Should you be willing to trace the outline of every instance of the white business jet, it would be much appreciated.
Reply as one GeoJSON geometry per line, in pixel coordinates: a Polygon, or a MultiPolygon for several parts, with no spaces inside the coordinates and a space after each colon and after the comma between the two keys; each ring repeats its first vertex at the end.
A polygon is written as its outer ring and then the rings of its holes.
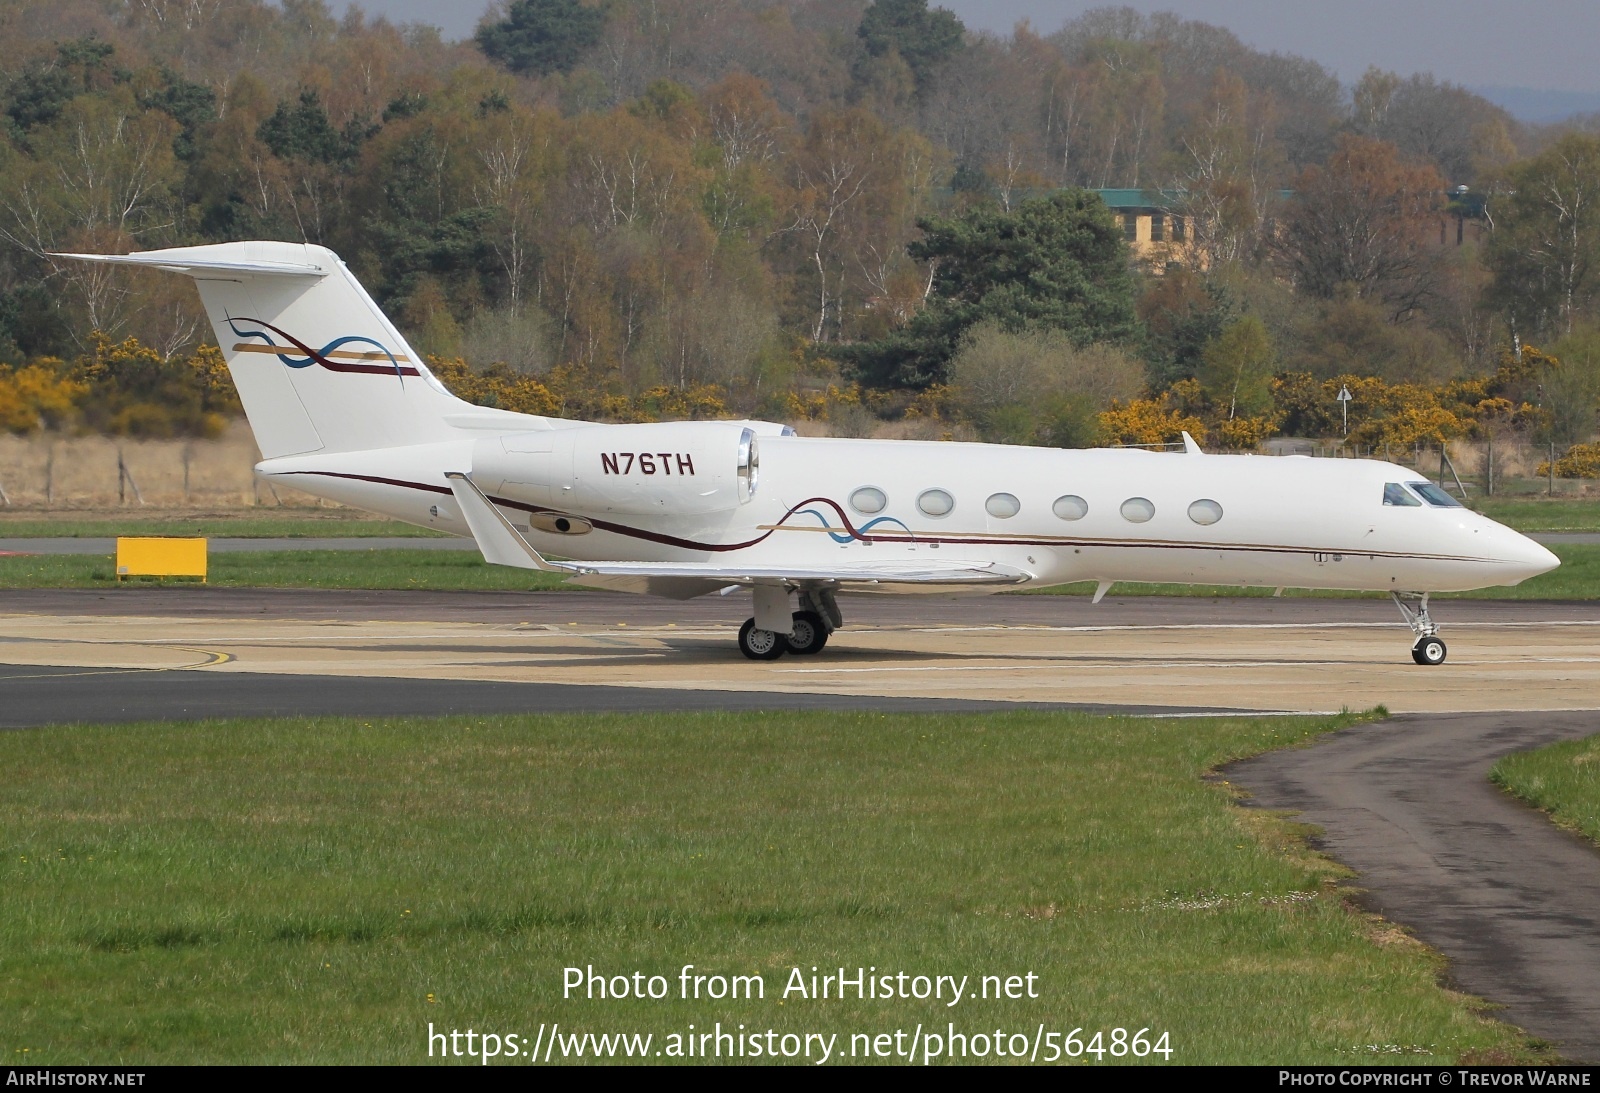
{"type": "Polygon", "coordinates": [[[598,425],[469,405],[447,392],[334,253],[317,245],[239,242],[120,255],[70,255],[88,261],[159,268],[194,277],[263,456],[257,473],[309,493],[407,522],[473,538],[489,563],[566,574],[576,584],[677,598],[751,588],[755,610],[738,635],[740,651],[753,660],[819,652],[842,622],[840,592],[987,592],[1094,580],[1096,603],[1116,581],[1388,591],[1415,635],[1412,653],[1417,664],[1442,664],[1447,650],[1428,611],[1429,593],[1516,584],[1560,564],[1545,547],[1472,511],[1410,469],[1377,461],[1206,455],[1189,439],[1184,454],[798,437],[783,425],[749,420],[598,425]]]}

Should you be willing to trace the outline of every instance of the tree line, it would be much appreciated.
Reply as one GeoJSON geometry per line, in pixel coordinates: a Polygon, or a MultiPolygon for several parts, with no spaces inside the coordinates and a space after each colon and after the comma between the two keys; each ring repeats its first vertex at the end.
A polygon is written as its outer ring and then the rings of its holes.
{"type": "Polygon", "coordinates": [[[52,251],[140,249],[251,238],[306,240],[335,248],[450,384],[483,402],[600,417],[735,413],[825,417],[836,431],[867,432],[906,416],[936,434],[1055,444],[1167,440],[1181,421],[1226,446],[1249,447],[1276,431],[1330,430],[1331,383],[1353,390],[1352,427],[1399,442],[1402,418],[1436,439],[1503,428],[1568,446],[1591,438],[1600,391],[1600,212],[1600,122],[1524,126],[1484,99],[1434,78],[1371,71],[1349,88],[1312,60],[1251,50],[1225,29],[1177,17],[1098,8],[1049,33],[1021,24],[1009,37],[974,33],[926,0],[515,0],[489,12],[471,42],[445,43],[432,28],[332,14],[320,0],[70,0],[0,6],[9,48],[0,68],[0,426],[203,433],[227,407],[204,383],[205,319],[182,279],[61,262],[52,251]],[[1130,252],[1122,222],[1093,191],[1136,191],[1184,230],[1183,245],[1130,252]]]}

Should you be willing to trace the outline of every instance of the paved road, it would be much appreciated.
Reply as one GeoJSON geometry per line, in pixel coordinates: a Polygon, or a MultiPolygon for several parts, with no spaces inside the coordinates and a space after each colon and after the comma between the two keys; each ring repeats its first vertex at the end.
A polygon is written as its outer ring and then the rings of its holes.
{"type": "Polygon", "coordinates": [[[1360,874],[1356,881],[1373,910],[1403,925],[1451,959],[1450,977],[1466,991],[1504,1005],[1504,1018],[1556,1044],[1566,1058],[1600,1063],[1600,853],[1590,844],[1555,828],[1545,817],[1499,792],[1486,778],[1494,761],[1509,753],[1600,732],[1600,712],[1414,715],[1348,729],[1311,748],[1276,752],[1228,767],[1228,779],[1252,792],[1255,806],[1300,811],[1302,820],[1322,827],[1321,848],[1360,874]]]}
{"type": "Polygon", "coordinates": [[[1097,606],[1084,597],[851,597],[843,604],[848,625],[821,656],[751,663],[738,655],[731,638],[750,610],[748,595],[710,596],[683,603],[601,592],[340,592],[147,586],[140,588],[0,591],[0,662],[150,670],[201,668],[208,674],[259,674],[583,685],[670,690],[814,694],[1116,706],[1132,702],[1151,707],[1314,711],[1385,704],[1395,711],[1592,708],[1600,691],[1600,604],[1472,601],[1443,604],[1437,613],[1452,644],[1451,661],[1437,669],[1419,669],[1408,656],[1409,636],[1390,603],[1376,600],[1111,598],[1097,606]]]}
{"type": "Polygon", "coordinates": [[[461,714],[577,713],[678,711],[865,710],[884,712],[995,712],[1018,708],[1074,710],[1091,713],[1182,713],[1170,707],[1048,703],[1014,703],[974,700],[708,690],[670,690],[608,686],[377,677],[339,677],[308,675],[209,674],[204,672],[56,667],[0,664],[0,729],[26,729],[61,723],[94,723],[268,716],[427,716],[461,714]]]}

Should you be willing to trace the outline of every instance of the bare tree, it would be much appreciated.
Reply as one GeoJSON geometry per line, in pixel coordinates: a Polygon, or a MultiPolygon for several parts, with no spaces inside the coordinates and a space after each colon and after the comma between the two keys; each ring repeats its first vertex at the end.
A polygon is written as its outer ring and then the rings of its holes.
{"type": "Polygon", "coordinates": [[[1445,181],[1433,167],[1405,165],[1393,144],[1346,135],[1325,165],[1304,170],[1295,182],[1295,198],[1287,210],[1279,246],[1299,289],[1315,297],[1332,298],[1342,291],[1384,303],[1392,321],[1400,321],[1418,310],[1434,291],[1439,277],[1439,254],[1428,242],[1444,203],[1445,181]]]}

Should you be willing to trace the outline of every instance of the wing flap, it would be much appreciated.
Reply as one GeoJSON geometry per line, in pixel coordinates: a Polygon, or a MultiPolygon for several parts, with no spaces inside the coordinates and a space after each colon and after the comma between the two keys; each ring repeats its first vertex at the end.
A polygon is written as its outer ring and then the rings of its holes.
{"type": "Polygon", "coordinates": [[[1028,573],[995,563],[954,560],[950,562],[877,562],[827,566],[803,565],[729,565],[723,562],[687,563],[605,562],[563,562],[550,564],[582,576],[696,579],[740,585],[789,583],[886,584],[1019,584],[1031,579],[1028,573]]]}

